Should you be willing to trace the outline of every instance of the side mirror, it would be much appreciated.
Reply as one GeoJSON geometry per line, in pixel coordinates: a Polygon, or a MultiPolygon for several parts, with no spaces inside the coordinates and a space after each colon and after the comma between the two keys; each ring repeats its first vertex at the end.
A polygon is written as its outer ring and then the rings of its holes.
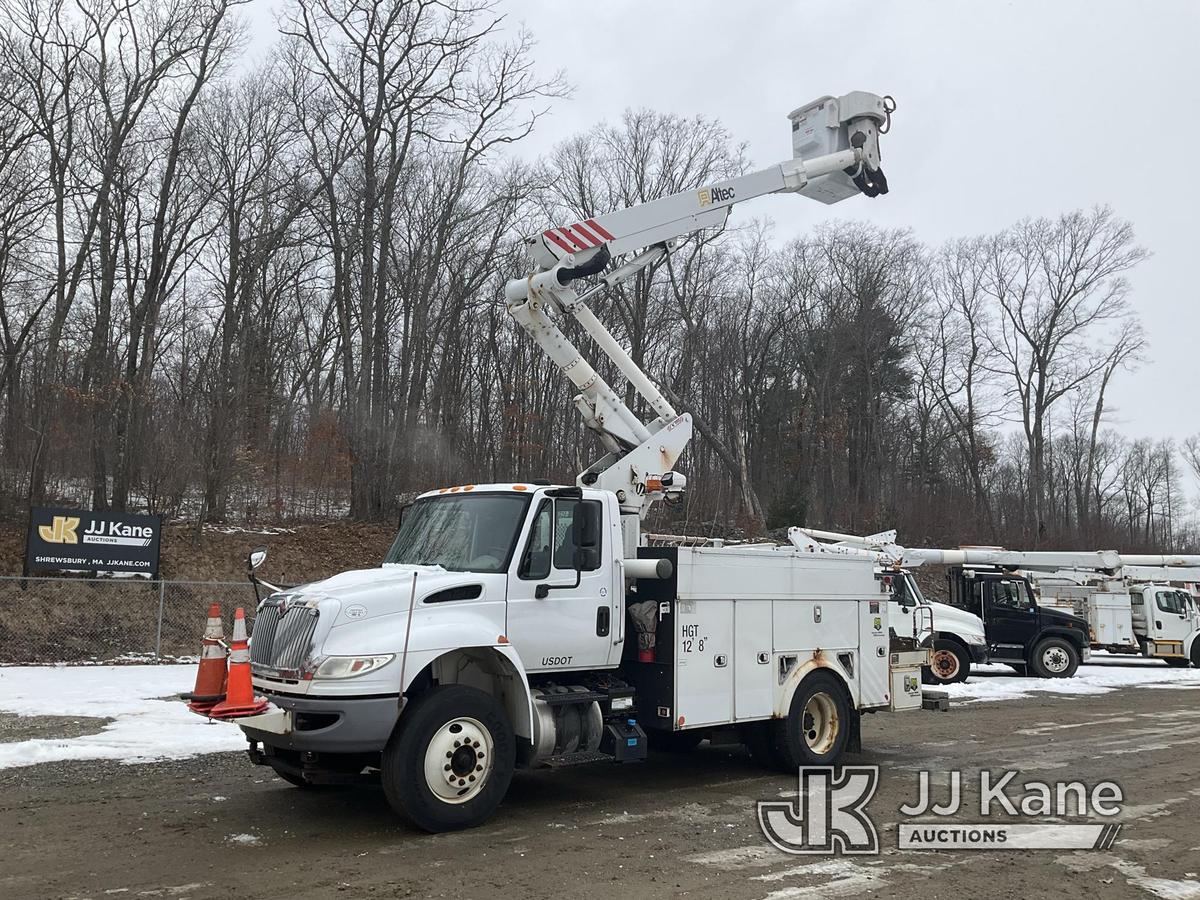
{"type": "Polygon", "coordinates": [[[267,550],[264,546],[251,550],[247,557],[247,571],[252,572],[261,567],[267,558],[267,550]]]}

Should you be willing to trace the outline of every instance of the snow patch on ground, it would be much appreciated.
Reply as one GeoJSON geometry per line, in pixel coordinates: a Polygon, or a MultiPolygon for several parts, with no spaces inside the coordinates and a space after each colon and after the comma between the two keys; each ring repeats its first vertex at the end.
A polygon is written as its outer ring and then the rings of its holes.
{"type": "Polygon", "coordinates": [[[1043,679],[1017,676],[1009,667],[1002,665],[975,666],[967,682],[937,687],[956,700],[989,701],[1021,699],[1036,693],[1068,695],[1100,695],[1125,687],[1140,687],[1166,689],[1200,689],[1200,669],[1173,669],[1158,661],[1123,660],[1111,657],[1081,665],[1073,678],[1043,679]]]}
{"type": "Polygon", "coordinates": [[[77,716],[113,719],[100,733],[64,739],[34,739],[0,744],[0,769],[66,760],[107,759],[133,763],[186,758],[202,754],[242,750],[247,746],[242,731],[230,723],[213,723],[190,712],[182,702],[171,697],[193,688],[196,670],[193,665],[158,666],[40,666],[0,668],[0,711],[27,716],[77,716]]]}

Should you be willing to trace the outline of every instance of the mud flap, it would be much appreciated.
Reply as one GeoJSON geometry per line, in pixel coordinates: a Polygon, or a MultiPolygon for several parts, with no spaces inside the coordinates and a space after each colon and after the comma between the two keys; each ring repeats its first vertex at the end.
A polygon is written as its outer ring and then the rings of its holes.
{"type": "Polygon", "coordinates": [[[861,713],[856,710],[851,710],[848,725],[849,730],[846,748],[846,752],[855,753],[862,753],[861,730],[861,713]]]}

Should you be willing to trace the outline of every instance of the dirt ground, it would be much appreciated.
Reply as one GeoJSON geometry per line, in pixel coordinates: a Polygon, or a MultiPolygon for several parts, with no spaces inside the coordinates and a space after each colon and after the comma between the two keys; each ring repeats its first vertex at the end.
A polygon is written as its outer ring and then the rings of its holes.
{"type": "MultiPolygon", "coordinates": [[[[470,832],[428,836],[397,821],[377,787],[296,789],[234,753],[150,766],[81,761],[0,771],[0,896],[16,898],[153,897],[503,897],[634,898],[660,896],[789,900],[865,895],[927,898],[1200,897],[1200,756],[1200,714],[1196,690],[1125,688],[1106,695],[1078,697],[1038,694],[1019,701],[957,703],[948,711],[865,717],[864,752],[846,761],[881,766],[881,786],[868,808],[880,830],[883,853],[874,857],[792,857],[769,847],[756,824],[755,800],[784,798],[797,789],[794,777],[762,773],[739,748],[704,745],[688,756],[661,756],[617,769],[609,764],[519,774],[494,821],[470,832]],[[1123,830],[1112,851],[897,851],[898,808],[917,794],[917,770],[1021,768],[1017,784],[1032,779],[1114,780],[1124,788],[1123,830]]],[[[101,725],[86,720],[0,727],[0,741],[101,725]]],[[[964,774],[968,802],[956,821],[979,822],[976,777],[964,774]]]]}

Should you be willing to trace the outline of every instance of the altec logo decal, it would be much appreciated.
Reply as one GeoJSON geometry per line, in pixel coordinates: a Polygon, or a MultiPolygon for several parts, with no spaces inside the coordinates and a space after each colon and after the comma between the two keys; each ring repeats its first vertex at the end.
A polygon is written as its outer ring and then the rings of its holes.
{"type": "Polygon", "coordinates": [[[573,253],[597,247],[608,241],[614,240],[614,236],[594,219],[588,219],[571,225],[547,230],[543,234],[545,239],[568,253],[573,253]]]}
{"type": "Polygon", "coordinates": [[[77,544],[79,540],[76,531],[80,522],[79,517],[54,516],[50,525],[38,525],[38,534],[41,539],[49,543],[72,544],[77,544]]]}
{"type": "Polygon", "coordinates": [[[702,207],[724,202],[735,200],[735,192],[733,188],[723,188],[715,187],[702,189],[698,193],[699,202],[702,207]]]}

